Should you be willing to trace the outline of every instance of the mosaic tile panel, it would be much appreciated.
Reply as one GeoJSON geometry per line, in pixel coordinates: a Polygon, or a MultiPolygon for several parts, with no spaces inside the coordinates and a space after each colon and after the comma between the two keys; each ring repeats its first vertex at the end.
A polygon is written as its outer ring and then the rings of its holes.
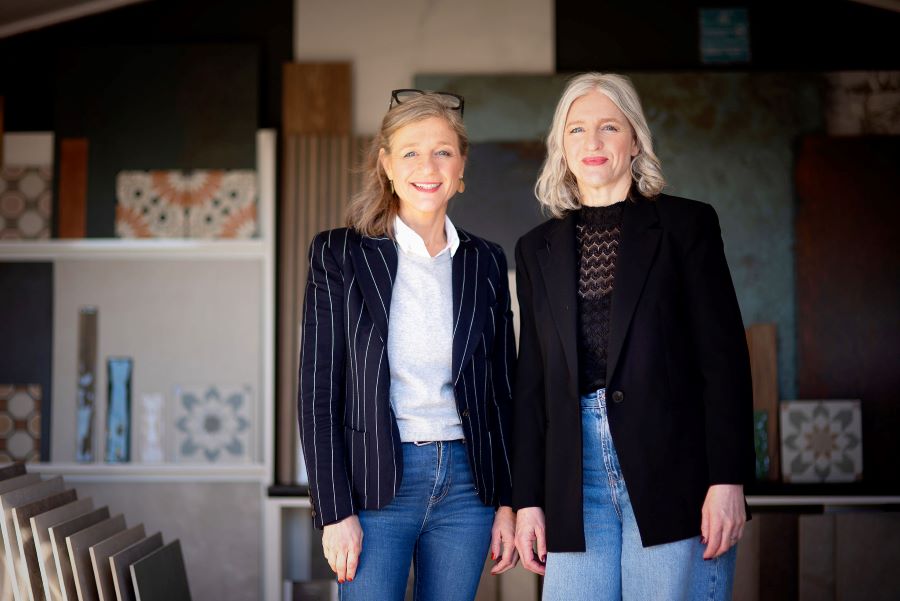
{"type": "Polygon", "coordinates": [[[781,403],[781,435],[783,479],[787,482],[847,482],[861,480],[863,468],[861,414],[860,400],[812,400],[808,401],[785,401],[781,403]]]}
{"type": "Polygon", "coordinates": [[[41,414],[42,386],[35,384],[0,384],[0,464],[17,461],[32,462],[40,460],[41,436],[41,414]]]}
{"type": "Polygon", "coordinates": [[[50,167],[42,166],[4,166],[0,171],[0,239],[50,239],[52,208],[52,171],[50,167]]]}
{"type": "Polygon", "coordinates": [[[252,427],[251,413],[252,391],[249,386],[193,386],[177,388],[173,420],[172,435],[175,461],[183,463],[243,463],[251,461],[252,427]]]}
{"type": "Polygon", "coordinates": [[[117,175],[117,188],[116,233],[121,238],[251,238],[257,235],[257,194],[256,173],[251,170],[205,170],[188,172],[178,171],[123,171],[117,175]]]}

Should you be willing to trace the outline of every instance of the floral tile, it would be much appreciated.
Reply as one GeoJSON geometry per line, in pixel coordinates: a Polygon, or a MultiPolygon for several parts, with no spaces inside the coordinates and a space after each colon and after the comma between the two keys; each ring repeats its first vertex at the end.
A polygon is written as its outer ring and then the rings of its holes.
{"type": "Polygon", "coordinates": [[[175,462],[188,463],[245,463],[252,460],[252,422],[251,418],[252,390],[249,386],[187,386],[176,389],[176,400],[171,430],[174,450],[173,454],[175,462]]]}
{"type": "Polygon", "coordinates": [[[780,418],[783,478],[787,482],[846,482],[860,480],[862,476],[862,437],[860,400],[814,400],[810,401],[785,401],[781,403],[780,418]]]}
{"type": "Polygon", "coordinates": [[[257,194],[256,173],[251,170],[199,170],[190,172],[176,171],[122,171],[117,176],[117,198],[116,229],[117,235],[124,238],[175,237],[200,238],[251,238],[257,235],[257,194]]]}
{"type": "Polygon", "coordinates": [[[4,166],[0,171],[0,239],[50,239],[50,228],[52,209],[52,198],[51,193],[52,171],[50,167],[42,166],[4,166]]]}
{"type": "Polygon", "coordinates": [[[0,464],[19,461],[28,462],[40,460],[42,387],[36,384],[0,384],[0,464]]]}

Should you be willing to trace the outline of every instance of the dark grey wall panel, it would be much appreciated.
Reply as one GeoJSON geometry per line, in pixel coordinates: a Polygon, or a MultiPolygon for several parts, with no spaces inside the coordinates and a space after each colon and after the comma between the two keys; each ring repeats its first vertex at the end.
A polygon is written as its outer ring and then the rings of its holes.
{"type": "Polygon", "coordinates": [[[41,458],[45,461],[50,459],[51,408],[53,307],[53,265],[49,263],[16,263],[0,261],[0,382],[20,384],[35,383],[42,386],[41,429],[41,458]]]}
{"type": "Polygon", "coordinates": [[[59,54],[55,116],[57,138],[86,137],[89,144],[87,218],[87,237],[114,237],[115,175],[123,169],[255,169],[255,138],[257,126],[258,49],[251,45],[137,45],[112,47],[74,48],[59,54]]]}

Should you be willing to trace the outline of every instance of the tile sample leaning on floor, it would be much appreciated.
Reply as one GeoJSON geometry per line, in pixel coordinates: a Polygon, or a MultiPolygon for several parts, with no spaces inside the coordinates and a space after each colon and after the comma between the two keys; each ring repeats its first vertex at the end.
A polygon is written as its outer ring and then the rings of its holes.
{"type": "Polygon", "coordinates": [[[98,601],[98,593],[91,562],[89,548],[124,530],[126,526],[125,519],[121,513],[117,515],[71,535],[66,538],[79,601],[98,601]]]}
{"type": "Polygon", "coordinates": [[[20,555],[23,560],[24,569],[23,579],[30,601],[44,601],[45,597],[39,561],[31,524],[31,518],[64,505],[71,503],[77,499],[77,494],[75,490],[71,489],[56,493],[34,502],[12,509],[20,555]]]}
{"type": "Polygon", "coordinates": [[[161,533],[157,533],[133,544],[110,557],[110,566],[113,578],[117,601],[137,601],[130,571],[130,565],[163,546],[161,533]]]}
{"type": "MultiPolygon", "coordinates": [[[[4,493],[40,482],[40,477],[36,474],[27,474],[23,473],[24,468],[15,467],[22,464],[15,464],[4,468],[0,473],[6,475],[0,476],[0,494],[4,493]]],[[[14,598],[12,576],[8,574],[8,570],[12,568],[14,564],[7,561],[7,555],[2,545],[0,545],[0,601],[12,601],[14,598]]],[[[0,533],[0,538],[2,538],[2,533],[0,533]]]]}
{"type": "Polygon", "coordinates": [[[190,592],[179,539],[177,539],[142,559],[132,564],[130,570],[135,589],[136,601],[191,601],[190,592]]]}
{"type": "Polygon", "coordinates": [[[145,538],[145,530],[142,523],[132,528],[124,530],[89,548],[94,577],[96,582],[100,601],[116,601],[116,594],[110,562],[110,557],[129,546],[145,538]]]}
{"type": "Polygon", "coordinates": [[[62,492],[64,485],[62,477],[58,476],[53,478],[7,492],[0,495],[0,526],[3,532],[4,545],[7,561],[7,572],[13,585],[13,589],[16,599],[23,601],[28,600],[28,593],[25,586],[24,570],[22,559],[19,555],[18,543],[13,522],[12,509],[38,500],[55,493],[62,492]]]}
{"type": "Polygon", "coordinates": [[[52,543],[49,532],[50,528],[91,512],[94,508],[92,498],[84,498],[31,518],[31,526],[36,548],[43,585],[45,598],[48,601],[64,601],[63,593],[58,571],[55,562],[52,543]]]}
{"type": "Polygon", "coordinates": [[[54,561],[60,582],[63,601],[77,601],[78,597],[75,585],[71,562],[65,538],[75,533],[90,527],[109,518],[109,509],[105,506],[49,528],[49,534],[53,549],[54,561]]]}

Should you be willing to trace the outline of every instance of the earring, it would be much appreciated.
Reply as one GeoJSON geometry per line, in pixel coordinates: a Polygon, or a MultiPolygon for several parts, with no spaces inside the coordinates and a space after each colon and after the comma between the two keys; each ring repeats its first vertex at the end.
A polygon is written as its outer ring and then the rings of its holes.
{"type": "Polygon", "coordinates": [[[394,186],[393,183],[392,179],[389,179],[390,190],[392,195],[395,194],[394,186]]]}
{"type": "Polygon", "coordinates": [[[459,180],[458,193],[463,193],[465,190],[465,183],[462,177],[460,177],[459,180]]]}

